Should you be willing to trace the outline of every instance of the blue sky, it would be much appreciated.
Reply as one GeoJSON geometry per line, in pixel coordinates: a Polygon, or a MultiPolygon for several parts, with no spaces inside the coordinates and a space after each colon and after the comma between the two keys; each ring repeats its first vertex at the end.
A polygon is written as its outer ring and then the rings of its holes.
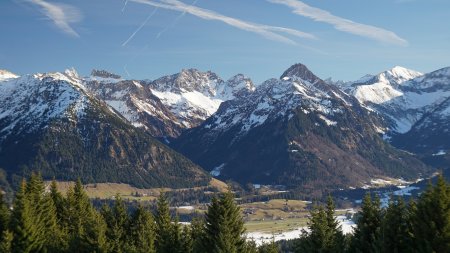
{"type": "Polygon", "coordinates": [[[142,79],[154,79],[161,76],[178,72],[183,68],[195,68],[214,71],[226,79],[237,73],[245,74],[257,82],[273,77],[278,77],[291,65],[298,62],[304,63],[321,78],[353,80],[368,73],[374,74],[397,65],[425,72],[432,71],[450,65],[450,0],[303,0],[81,0],[77,1],[47,0],[1,0],[0,5],[0,69],[6,69],[19,74],[54,71],[60,71],[73,66],[81,75],[86,75],[94,68],[105,69],[129,78],[142,79]]]}

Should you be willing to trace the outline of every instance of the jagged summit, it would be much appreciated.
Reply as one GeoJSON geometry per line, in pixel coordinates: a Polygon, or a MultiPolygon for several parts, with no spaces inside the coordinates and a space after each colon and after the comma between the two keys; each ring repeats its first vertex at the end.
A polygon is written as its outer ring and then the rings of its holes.
{"type": "Polygon", "coordinates": [[[182,69],[181,72],[167,76],[159,78],[152,82],[152,88],[161,92],[173,92],[178,93],[187,91],[190,92],[197,91],[205,95],[214,95],[215,90],[218,83],[222,83],[223,81],[218,75],[210,71],[204,72],[192,68],[190,69],[182,69]]]}
{"type": "Polygon", "coordinates": [[[291,78],[296,79],[301,79],[305,81],[307,81],[311,83],[314,83],[321,79],[319,78],[308,69],[304,64],[298,63],[297,63],[288,68],[281,76],[280,79],[285,80],[287,80],[291,78]]]}
{"type": "Polygon", "coordinates": [[[121,76],[116,74],[114,74],[105,70],[101,70],[93,69],[91,72],[91,76],[95,77],[108,78],[117,79],[121,79],[121,76]]]}

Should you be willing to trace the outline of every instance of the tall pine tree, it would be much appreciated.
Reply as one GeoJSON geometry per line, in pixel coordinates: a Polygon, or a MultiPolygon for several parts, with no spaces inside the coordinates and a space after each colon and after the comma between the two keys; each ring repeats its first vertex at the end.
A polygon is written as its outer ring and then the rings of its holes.
{"type": "Polygon", "coordinates": [[[158,253],[172,253],[172,232],[173,232],[170,213],[169,204],[165,193],[161,192],[159,197],[157,201],[157,208],[155,217],[156,231],[156,248],[158,253]]]}
{"type": "Polygon", "coordinates": [[[411,224],[411,218],[410,211],[402,198],[400,197],[395,198],[392,196],[381,223],[380,231],[374,243],[375,251],[378,252],[393,253],[406,252],[415,252],[415,248],[413,246],[413,240],[411,224]]]}
{"type": "Polygon", "coordinates": [[[234,195],[229,191],[219,198],[221,199],[213,198],[206,214],[204,248],[213,253],[231,253],[244,252],[248,251],[244,236],[245,231],[244,224],[240,210],[234,201],[234,195]]]}
{"type": "Polygon", "coordinates": [[[433,187],[430,185],[426,191],[422,193],[415,208],[413,223],[413,227],[416,245],[415,243],[417,252],[450,252],[450,187],[445,181],[441,174],[438,178],[437,184],[433,187]]]}
{"type": "Polygon", "coordinates": [[[367,193],[364,198],[362,203],[361,210],[354,233],[351,243],[350,252],[361,253],[367,253],[375,251],[374,244],[380,232],[382,213],[380,205],[380,200],[377,195],[373,201],[370,194],[371,193],[367,193]]]}
{"type": "Polygon", "coordinates": [[[308,227],[310,232],[305,232],[302,239],[298,243],[296,247],[296,252],[321,252],[325,253],[338,252],[344,252],[345,248],[344,241],[344,237],[341,229],[337,221],[334,216],[335,207],[332,199],[329,195],[327,202],[326,209],[320,206],[311,211],[311,218],[308,227]]]}
{"type": "Polygon", "coordinates": [[[126,252],[137,253],[156,253],[154,242],[155,244],[155,229],[154,220],[151,213],[144,208],[143,206],[139,205],[135,211],[130,219],[129,230],[127,238],[127,248],[126,252]]]}

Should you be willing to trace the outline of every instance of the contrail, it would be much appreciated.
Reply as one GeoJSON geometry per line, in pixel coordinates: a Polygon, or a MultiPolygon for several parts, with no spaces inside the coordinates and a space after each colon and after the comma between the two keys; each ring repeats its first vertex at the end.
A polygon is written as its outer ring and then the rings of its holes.
{"type": "Polygon", "coordinates": [[[124,65],[123,68],[128,77],[130,77],[130,75],[127,69],[127,65],[124,65]]]}
{"type": "Polygon", "coordinates": [[[158,8],[157,6],[150,14],[146,19],[132,34],[122,45],[123,46],[127,45],[134,37],[147,23],[152,16],[157,12],[158,8]]]}
{"type": "Polygon", "coordinates": [[[128,2],[128,1],[129,0],[125,0],[125,2],[122,9],[122,11],[123,13],[126,7],[128,2]]]}
{"type": "MultiPolygon", "coordinates": [[[[156,35],[156,39],[159,39],[161,35],[171,28],[173,28],[177,23],[186,13],[186,11],[183,11],[182,13],[175,18],[171,25],[168,26],[161,31],[156,35]]],[[[199,0],[194,0],[191,4],[190,6],[194,6],[198,1],[199,0]]]]}

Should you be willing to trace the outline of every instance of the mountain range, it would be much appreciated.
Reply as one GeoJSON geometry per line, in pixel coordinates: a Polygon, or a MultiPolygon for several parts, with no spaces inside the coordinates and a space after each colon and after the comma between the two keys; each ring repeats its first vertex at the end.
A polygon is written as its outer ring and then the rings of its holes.
{"type": "Polygon", "coordinates": [[[7,71],[0,71],[0,168],[4,169],[12,182],[33,170],[40,170],[44,177],[71,180],[79,177],[88,182],[120,182],[142,187],[168,186],[173,187],[186,187],[206,185],[212,176],[241,183],[283,185],[290,188],[314,190],[360,187],[376,178],[393,178],[414,179],[428,175],[437,167],[442,169],[450,167],[450,67],[425,74],[399,67],[374,75],[367,75],[357,81],[347,82],[320,79],[303,64],[294,64],[280,76],[256,85],[246,76],[239,74],[225,81],[211,71],[204,72],[194,69],[184,69],[179,73],[152,80],[127,80],[118,75],[102,70],[93,70],[89,77],[80,77],[75,70],[19,76],[7,71]]]}

